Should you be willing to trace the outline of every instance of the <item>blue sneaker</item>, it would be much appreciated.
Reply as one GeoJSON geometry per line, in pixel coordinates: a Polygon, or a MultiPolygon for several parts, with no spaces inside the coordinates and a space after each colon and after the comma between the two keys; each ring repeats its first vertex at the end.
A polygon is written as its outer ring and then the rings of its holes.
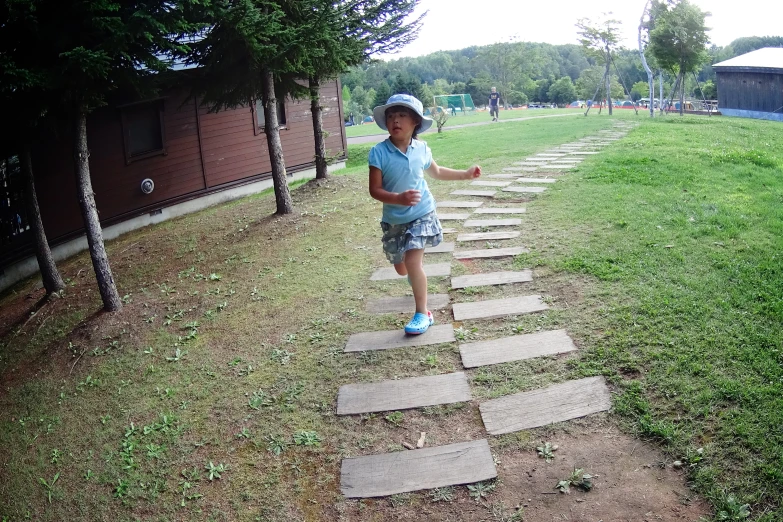
{"type": "Polygon", "coordinates": [[[425,333],[434,322],[434,320],[430,312],[426,314],[416,312],[410,322],[404,328],[405,333],[411,335],[417,335],[425,333]]]}

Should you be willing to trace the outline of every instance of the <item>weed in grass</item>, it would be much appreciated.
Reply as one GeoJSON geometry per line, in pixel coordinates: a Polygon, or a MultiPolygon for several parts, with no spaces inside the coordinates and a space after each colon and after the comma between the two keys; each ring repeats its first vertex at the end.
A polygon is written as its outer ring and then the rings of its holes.
{"type": "Polygon", "coordinates": [[[553,461],[555,457],[554,452],[557,451],[558,447],[557,445],[553,445],[549,442],[546,442],[544,445],[536,447],[537,452],[539,457],[544,458],[547,463],[553,461]]]}
{"type": "Polygon", "coordinates": [[[522,522],[524,511],[522,507],[512,508],[507,507],[502,501],[493,502],[488,506],[494,520],[501,522],[522,522]]]}
{"type": "Polygon", "coordinates": [[[56,448],[52,450],[50,458],[50,462],[53,464],[58,464],[60,459],[62,458],[62,452],[56,448]]]}
{"type": "Polygon", "coordinates": [[[178,346],[175,350],[174,355],[170,357],[166,357],[166,360],[170,362],[178,362],[189,352],[185,351],[182,351],[178,346]]]}
{"type": "Polygon", "coordinates": [[[470,497],[474,498],[476,502],[480,502],[482,499],[486,499],[489,493],[495,490],[496,486],[496,482],[492,481],[487,481],[483,482],[479,482],[472,485],[467,485],[469,492],[470,497]]]}
{"type": "Polygon", "coordinates": [[[287,365],[291,359],[294,354],[284,349],[278,349],[276,348],[272,350],[270,357],[271,360],[277,362],[282,365],[287,365]]]}
{"type": "Polygon", "coordinates": [[[562,493],[570,493],[570,487],[575,487],[585,492],[590,491],[593,487],[591,475],[584,473],[584,469],[579,468],[575,468],[571,475],[566,479],[559,481],[554,488],[562,493]]]}
{"type": "Polygon", "coordinates": [[[269,452],[276,456],[281,455],[286,449],[289,444],[288,440],[284,437],[277,435],[270,434],[266,436],[267,441],[267,445],[266,447],[269,452]]]}
{"type": "Polygon", "coordinates": [[[60,476],[60,472],[57,472],[52,479],[48,481],[42,478],[38,479],[45,491],[46,496],[49,504],[51,504],[52,497],[56,495],[55,486],[60,476]]]}
{"type": "Polygon", "coordinates": [[[430,368],[435,368],[438,364],[438,358],[436,354],[427,354],[419,361],[422,365],[427,366],[430,368]]]}
{"type": "Polygon", "coordinates": [[[466,328],[462,326],[454,330],[454,334],[456,339],[460,341],[465,341],[469,339],[473,338],[478,331],[477,327],[466,328]]]}
{"type": "Polygon", "coordinates": [[[741,504],[733,495],[729,494],[719,502],[719,509],[716,514],[716,520],[722,522],[732,522],[745,520],[749,518],[751,514],[750,504],[741,504]]]}
{"type": "Polygon", "coordinates": [[[300,430],[294,433],[293,438],[294,443],[299,446],[304,446],[317,447],[321,445],[322,439],[318,433],[314,431],[300,430]]]}
{"type": "Polygon", "coordinates": [[[482,292],[481,288],[475,287],[465,287],[457,291],[466,296],[473,296],[482,292]]]}
{"type": "Polygon", "coordinates": [[[238,439],[248,439],[251,437],[250,433],[246,427],[244,427],[239,431],[241,432],[236,433],[235,436],[238,439]]]}
{"type": "Polygon", "coordinates": [[[447,487],[436,488],[431,490],[430,495],[432,502],[450,502],[454,500],[455,492],[455,487],[451,486],[445,486],[447,487]]]}
{"type": "Polygon", "coordinates": [[[208,480],[212,481],[215,479],[221,479],[221,475],[227,471],[228,467],[222,463],[215,465],[211,460],[204,466],[207,473],[208,480]]]}
{"type": "Polygon", "coordinates": [[[130,483],[129,481],[125,479],[119,478],[113,490],[113,496],[119,499],[123,498],[127,496],[130,483]]]}
{"type": "Polygon", "coordinates": [[[390,503],[393,508],[401,507],[407,505],[411,505],[412,501],[412,497],[410,493],[401,493],[399,494],[395,494],[390,497],[390,503]]]}
{"type": "Polygon", "coordinates": [[[404,414],[399,411],[394,411],[385,416],[385,420],[394,426],[398,428],[404,419],[404,414]]]}

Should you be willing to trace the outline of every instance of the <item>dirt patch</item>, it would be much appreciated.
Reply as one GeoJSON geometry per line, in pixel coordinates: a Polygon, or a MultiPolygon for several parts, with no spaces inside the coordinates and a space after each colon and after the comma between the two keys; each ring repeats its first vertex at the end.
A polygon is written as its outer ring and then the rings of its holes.
{"type": "Polygon", "coordinates": [[[508,436],[523,439],[536,436],[542,440],[509,443],[510,438],[489,439],[498,460],[498,485],[481,503],[471,498],[466,487],[456,488],[452,501],[435,502],[431,491],[380,499],[348,501],[342,521],[384,520],[472,521],[517,520],[511,517],[520,510],[519,519],[526,522],[577,521],[627,522],[680,521],[696,522],[710,513],[709,507],[686,487],[684,473],[673,468],[669,459],[653,446],[621,433],[604,415],[586,420],[574,421],[552,429],[544,429],[508,436]],[[559,481],[568,478],[576,467],[593,476],[593,490],[585,492],[572,488],[567,495],[554,489],[559,481]],[[558,446],[554,460],[548,463],[533,449],[545,441],[558,446]]]}

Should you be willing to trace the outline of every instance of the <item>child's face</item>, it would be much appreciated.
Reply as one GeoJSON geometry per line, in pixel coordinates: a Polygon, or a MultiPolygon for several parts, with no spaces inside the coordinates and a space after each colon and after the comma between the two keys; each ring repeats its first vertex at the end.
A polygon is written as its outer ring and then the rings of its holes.
{"type": "Polygon", "coordinates": [[[392,107],[386,110],[386,125],[389,132],[393,138],[406,139],[410,139],[414,131],[419,123],[417,117],[406,107],[401,106],[397,107],[392,107]]]}

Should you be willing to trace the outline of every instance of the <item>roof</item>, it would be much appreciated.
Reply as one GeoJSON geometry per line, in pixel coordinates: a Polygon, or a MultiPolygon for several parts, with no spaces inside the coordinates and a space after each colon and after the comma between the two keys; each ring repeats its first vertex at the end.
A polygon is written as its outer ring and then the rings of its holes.
{"type": "Polygon", "coordinates": [[[783,48],[766,47],[720,62],[713,65],[713,68],[720,70],[731,70],[735,71],[746,70],[765,70],[771,72],[771,70],[778,70],[783,71],[783,48]]]}

